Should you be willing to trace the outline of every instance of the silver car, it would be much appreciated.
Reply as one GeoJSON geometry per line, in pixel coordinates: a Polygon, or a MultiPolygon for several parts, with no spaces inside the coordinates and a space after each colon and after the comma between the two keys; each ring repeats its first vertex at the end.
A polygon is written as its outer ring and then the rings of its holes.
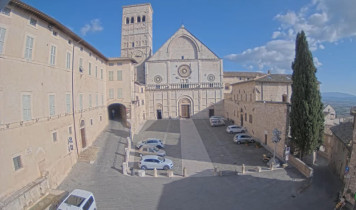
{"type": "Polygon", "coordinates": [[[169,159],[155,155],[146,155],[141,157],[141,161],[139,163],[139,168],[144,169],[142,170],[151,169],[155,169],[153,168],[166,170],[174,168],[173,167],[173,162],[169,159]]]}
{"type": "Polygon", "coordinates": [[[138,150],[140,151],[138,151],[141,156],[144,155],[157,155],[162,157],[166,155],[166,152],[163,150],[153,146],[143,146],[138,150]]]}
{"type": "Polygon", "coordinates": [[[236,125],[229,125],[231,126],[227,126],[226,131],[226,132],[231,134],[234,133],[244,133],[246,130],[244,127],[236,125]]]}
{"type": "Polygon", "coordinates": [[[151,146],[159,148],[159,149],[164,148],[164,144],[163,144],[162,140],[158,139],[153,139],[153,138],[151,139],[147,139],[143,141],[139,141],[136,145],[136,148],[139,149],[143,146],[151,146]]]}
{"type": "Polygon", "coordinates": [[[234,142],[238,144],[245,143],[245,142],[250,143],[254,143],[255,141],[250,135],[244,134],[236,134],[233,139],[234,142]]]}
{"type": "Polygon", "coordinates": [[[220,126],[221,126],[225,125],[225,121],[222,119],[218,119],[212,118],[211,120],[210,118],[210,123],[211,127],[220,126]]]}

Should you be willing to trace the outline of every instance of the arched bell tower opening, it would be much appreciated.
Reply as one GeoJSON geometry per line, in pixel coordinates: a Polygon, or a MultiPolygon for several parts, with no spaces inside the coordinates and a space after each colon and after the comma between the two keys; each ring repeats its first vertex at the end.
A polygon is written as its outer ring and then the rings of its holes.
{"type": "Polygon", "coordinates": [[[109,105],[108,108],[109,119],[112,120],[114,120],[121,121],[125,126],[127,122],[127,117],[126,108],[123,104],[117,103],[116,103],[109,105]]]}

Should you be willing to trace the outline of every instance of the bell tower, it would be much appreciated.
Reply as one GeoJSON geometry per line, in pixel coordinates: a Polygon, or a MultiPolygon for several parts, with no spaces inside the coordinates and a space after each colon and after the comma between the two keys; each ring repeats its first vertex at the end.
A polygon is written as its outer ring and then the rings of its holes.
{"type": "Polygon", "coordinates": [[[153,11],[150,3],[140,4],[133,5],[123,6],[122,22],[121,41],[121,57],[125,57],[134,58],[138,63],[138,67],[144,61],[152,55],[152,19],[153,11]]]}

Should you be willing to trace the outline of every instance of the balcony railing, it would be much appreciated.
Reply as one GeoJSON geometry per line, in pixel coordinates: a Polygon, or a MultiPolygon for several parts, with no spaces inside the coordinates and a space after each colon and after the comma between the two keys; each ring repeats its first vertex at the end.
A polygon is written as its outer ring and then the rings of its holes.
{"type": "Polygon", "coordinates": [[[173,90],[192,89],[219,89],[223,88],[223,83],[182,83],[178,84],[158,84],[152,85],[154,84],[146,85],[146,91],[163,90],[173,90]]]}

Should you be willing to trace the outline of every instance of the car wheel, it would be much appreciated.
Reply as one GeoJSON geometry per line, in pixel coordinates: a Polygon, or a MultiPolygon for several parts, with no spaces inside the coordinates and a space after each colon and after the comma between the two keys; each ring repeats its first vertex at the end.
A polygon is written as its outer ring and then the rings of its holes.
{"type": "Polygon", "coordinates": [[[253,143],[256,141],[252,139],[250,142],[253,143]]]}
{"type": "Polygon", "coordinates": [[[233,132],[231,131],[228,133],[233,134],[233,132]]]}
{"type": "Polygon", "coordinates": [[[241,144],[241,141],[237,141],[237,144],[241,144]]]}
{"type": "Polygon", "coordinates": [[[142,171],[143,170],[147,170],[147,167],[143,165],[144,166],[141,166],[142,171]]]}
{"type": "Polygon", "coordinates": [[[168,167],[167,165],[163,167],[164,170],[168,170],[169,169],[169,165],[168,167]]]}

